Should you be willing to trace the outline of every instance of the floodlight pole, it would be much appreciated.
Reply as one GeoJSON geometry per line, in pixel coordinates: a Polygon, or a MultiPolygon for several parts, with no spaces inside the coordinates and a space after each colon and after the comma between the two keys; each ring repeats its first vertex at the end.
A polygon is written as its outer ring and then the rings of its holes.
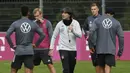
{"type": "Polygon", "coordinates": [[[42,11],[43,13],[43,0],[39,0],[39,7],[42,11]]]}
{"type": "Polygon", "coordinates": [[[106,14],[105,13],[105,0],[102,0],[102,15],[106,14]]]}

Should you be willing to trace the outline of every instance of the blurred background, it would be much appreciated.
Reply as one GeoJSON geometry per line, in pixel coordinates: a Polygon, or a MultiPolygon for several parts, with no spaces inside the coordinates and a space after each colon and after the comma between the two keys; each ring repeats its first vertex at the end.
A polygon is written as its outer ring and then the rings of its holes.
{"type": "Polygon", "coordinates": [[[120,21],[124,31],[129,31],[130,29],[130,0],[4,0],[0,0],[0,32],[5,32],[11,24],[14,21],[20,18],[20,8],[22,5],[26,5],[30,8],[31,14],[30,19],[34,20],[33,19],[33,17],[32,12],[34,8],[39,7],[43,9],[44,17],[48,19],[52,22],[53,25],[53,29],[54,28],[56,24],[61,18],[61,14],[60,10],[64,7],[68,6],[72,8],[74,12],[75,16],[75,18],[79,21],[81,26],[82,26],[87,16],[91,15],[90,8],[90,4],[93,2],[95,2],[99,4],[100,8],[100,14],[102,14],[105,8],[113,8],[115,12],[115,16],[114,17],[120,21]],[[102,2],[104,1],[104,3],[102,2]]]}

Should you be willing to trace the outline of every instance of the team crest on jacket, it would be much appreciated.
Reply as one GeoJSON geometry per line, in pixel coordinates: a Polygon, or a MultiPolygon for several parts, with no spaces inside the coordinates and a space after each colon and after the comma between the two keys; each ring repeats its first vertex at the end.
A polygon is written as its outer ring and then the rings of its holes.
{"type": "Polygon", "coordinates": [[[30,24],[26,22],[25,22],[21,24],[20,29],[23,33],[26,33],[30,32],[31,28],[30,24]]]}
{"type": "Polygon", "coordinates": [[[102,24],[105,29],[108,29],[112,27],[112,20],[111,20],[108,18],[107,18],[103,20],[102,24]]]}

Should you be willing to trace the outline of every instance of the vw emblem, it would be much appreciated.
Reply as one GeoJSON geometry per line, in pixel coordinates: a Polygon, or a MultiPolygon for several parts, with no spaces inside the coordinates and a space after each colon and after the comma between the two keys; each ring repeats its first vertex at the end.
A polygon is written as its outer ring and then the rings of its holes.
{"type": "Polygon", "coordinates": [[[26,22],[25,22],[21,24],[20,29],[23,33],[26,33],[30,32],[31,28],[30,24],[26,22]]]}
{"type": "Polygon", "coordinates": [[[102,24],[104,28],[108,29],[112,27],[112,21],[108,18],[107,18],[103,20],[102,24]]]}

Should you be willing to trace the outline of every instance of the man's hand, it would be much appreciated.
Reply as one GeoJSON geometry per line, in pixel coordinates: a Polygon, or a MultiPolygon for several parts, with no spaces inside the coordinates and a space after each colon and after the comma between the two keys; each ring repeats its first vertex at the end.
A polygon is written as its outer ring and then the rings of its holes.
{"type": "Polygon", "coordinates": [[[72,31],[73,29],[73,25],[71,25],[67,28],[72,31]]]}
{"type": "Polygon", "coordinates": [[[120,57],[118,56],[116,56],[116,60],[120,60],[120,57]]]}
{"type": "Polygon", "coordinates": [[[86,32],[84,35],[85,39],[87,39],[88,40],[86,32]]]}
{"type": "Polygon", "coordinates": [[[94,50],[96,49],[92,48],[88,50],[91,52],[89,53],[94,53],[96,51],[94,50]]]}
{"type": "Polygon", "coordinates": [[[11,49],[16,50],[16,46],[12,46],[14,47],[11,49]]]}
{"type": "Polygon", "coordinates": [[[53,49],[50,49],[49,52],[48,56],[49,54],[49,56],[53,56],[53,49]]]}
{"type": "Polygon", "coordinates": [[[34,44],[32,44],[33,48],[36,48],[36,45],[34,44]]]}
{"type": "Polygon", "coordinates": [[[38,17],[35,18],[37,19],[36,20],[41,22],[39,23],[43,23],[43,19],[38,17]]]}

